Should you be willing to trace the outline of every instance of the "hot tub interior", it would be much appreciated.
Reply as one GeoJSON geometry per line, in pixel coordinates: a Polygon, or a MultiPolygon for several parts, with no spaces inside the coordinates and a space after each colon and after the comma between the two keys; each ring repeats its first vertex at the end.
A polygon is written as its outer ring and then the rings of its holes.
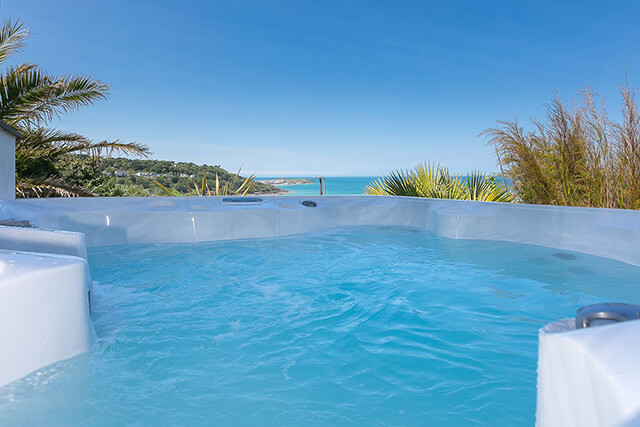
{"type": "Polygon", "coordinates": [[[211,423],[231,425],[338,424],[491,424],[508,420],[508,425],[531,425],[535,421],[537,330],[550,321],[574,315],[578,307],[603,300],[640,301],[637,284],[640,268],[617,261],[565,250],[507,242],[442,238],[420,228],[399,226],[348,226],[285,237],[212,242],[115,245],[88,249],[93,285],[93,318],[99,341],[90,352],[40,370],[0,390],[0,419],[1,423],[116,424],[150,424],[211,423]]]}

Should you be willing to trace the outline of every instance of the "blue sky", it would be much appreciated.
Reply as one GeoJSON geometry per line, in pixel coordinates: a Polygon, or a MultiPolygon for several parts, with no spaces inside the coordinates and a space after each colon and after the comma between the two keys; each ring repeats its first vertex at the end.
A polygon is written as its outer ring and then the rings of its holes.
{"type": "Polygon", "coordinates": [[[618,85],[627,75],[630,82],[640,86],[639,24],[640,2],[480,1],[271,1],[2,0],[1,17],[22,19],[33,33],[24,52],[15,60],[38,63],[51,73],[84,73],[113,85],[111,99],[65,117],[54,126],[84,134],[95,139],[121,139],[149,144],[156,158],[220,165],[262,175],[378,175],[425,160],[440,162],[458,173],[472,169],[496,171],[494,154],[477,135],[500,119],[540,117],[555,89],[568,100],[585,84],[602,94],[613,111],[619,109],[618,85]]]}

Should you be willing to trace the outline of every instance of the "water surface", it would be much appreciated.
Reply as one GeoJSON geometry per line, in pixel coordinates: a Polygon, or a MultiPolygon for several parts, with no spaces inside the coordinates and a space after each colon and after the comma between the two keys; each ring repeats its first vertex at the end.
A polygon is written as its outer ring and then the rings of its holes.
{"type": "MultiPolygon", "coordinates": [[[[325,177],[326,183],[326,195],[334,196],[339,195],[362,195],[366,187],[373,181],[380,177],[325,177]]],[[[305,196],[315,196],[319,195],[320,186],[316,179],[315,182],[310,184],[279,185],[278,187],[290,192],[286,195],[305,196]]],[[[296,179],[301,177],[292,177],[296,179]]]]}
{"type": "Polygon", "coordinates": [[[534,425],[537,330],[547,322],[574,315],[579,306],[601,301],[639,302],[638,268],[605,259],[539,247],[500,242],[453,240],[436,237],[422,230],[400,227],[348,227],[284,238],[193,244],[135,245],[90,249],[90,263],[94,280],[94,319],[99,341],[91,352],[53,365],[0,389],[0,424],[41,425],[118,425],[122,424],[201,425],[534,425]]]}

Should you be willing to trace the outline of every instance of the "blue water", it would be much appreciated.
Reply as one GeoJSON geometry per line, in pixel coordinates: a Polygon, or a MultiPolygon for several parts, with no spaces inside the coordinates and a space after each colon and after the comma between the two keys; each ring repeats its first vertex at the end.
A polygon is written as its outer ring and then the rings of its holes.
{"type": "Polygon", "coordinates": [[[341,228],[286,238],[191,244],[135,245],[91,249],[89,254],[94,286],[94,319],[99,341],[91,352],[51,366],[0,389],[0,423],[8,425],[267,425],[534,425],[537,342],[537,330],[547,322],[574,315],[577,307],[599,301],[640,302],[639,268],[601,258],[512,243],[444,239],[414,228],[370,226],[341,228]]]}
{"type": "MultiPolygon", "coordinates": [[[[325,177],[326,183],[326,195],[362,195],[366,187],[374,180],[381,177],[325,177]]],[[[288,191],[288,195],[304,196],[319,195],[320,186],[316,179],[313,184],[301,184],[277,186],[288,191]]],[[[302,178],[300,177],[291,177],[294,178],[302,178]]]]}

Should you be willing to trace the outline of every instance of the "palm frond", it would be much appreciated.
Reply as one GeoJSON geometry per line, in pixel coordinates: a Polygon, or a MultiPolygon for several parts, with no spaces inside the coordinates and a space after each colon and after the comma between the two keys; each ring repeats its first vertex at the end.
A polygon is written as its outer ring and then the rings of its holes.
{"type": "Polygon", "coordinates": [[[120,140],[106,141],[92,142],[83,146],[72,146],[67,147],[67,153],[80,152],[95,157],[110,157],[115,153],[134,156],[148,158],[152,153],[147,145],[134,142],[123,142],[120,140]]]}
{"type": "Polygon", "coordinates": [[[3,23],[0,29],[0,64],[6,61],[7,58],[13,54],[21,50],[24,45],[24,41],[29,34],[29,30],[23,26],[25,25],[19,21],[12,22],[11,19],[3,23]]]}
{"type": "Polygon", "coordinates": [[[85,147],[92,142],[80,134],[45,128],[22,130],[23,138],[16,141],[16,154],[19,160],[20,156],[31,157],[47,157],[49,158],[66,153],[69,147],[85,147]]]}
{"type": "Polygon", "coordinates": [[[419,197],[432,198],[454,198],[447,195],[456,193],[455,182],[452,181],[447,169],[433,163],[420,163],[414,168],[412,173],[414,178],[413,180],[417,186],[417,192],[419,197]]]}
{"type": "Polygon", "coordinates": [[[21,122],[20,120],[33,103],[46,98],[51,82],[51,78],[47,76],[33,64],[23,64],[16,67],[10,67],[5,70],[0,77],[0,118],[6,122],[16,126],[28,126],[29,122],[21,122]]]}
{"type": "Polygon", "coordinates": [[[87,154],[92,157],[110,156],[115,152],[143,157],[147,157],[150,153],[147,146],[133,142],[131,143],[125,143],[118,140],[114,141],[105,141],[95,142],[77,133],[63,131],[47,128],[33,128],[22,131],[24,137],[16,142],[16,149],[17,161],[32,157],[41,157],[52,158],[66,154],[75,153],[87,154]]]}
{"type": "Polygon", "coordinates": [[[56,177],[47,177],[49,178],[39,179],[19,180],[16,184],[16,195],[19,198],[64,197],[96,197],[96,194],[85,188],[72,184],[68,183],[61,179],[56,177]]]}
{"type": "Polygon", "coordinates": [[[477,171],[473,171],[467,175],[464,184],[466,188],[466,192],[470,200],[504,202],[512,202],[514,198],[504,185],[494,177],[477,171]]]}
{"type": "Polygon", "coordinates": [[[374,195],[395,195],[400,196],[421,197],[420,192],[416,183],[416,178],[413,172],[405,170],[399,170],[390,173],[390,174],[380,179],[373,181],[365,190],[365,194],[374,195]]]}
{"type": "Polygon", "coordinates": [[[45,123],[56,117],[60,117],[64,113],[78,109],[84,106],[92,105],[97,101],[105,99],[109,96],[110,88],[107,84],[84,76],[49,76],[32,64],[25,64],[20,66],[7,69],[0,79],[0,119],[17,126],[28,127],[45,123]]]}

